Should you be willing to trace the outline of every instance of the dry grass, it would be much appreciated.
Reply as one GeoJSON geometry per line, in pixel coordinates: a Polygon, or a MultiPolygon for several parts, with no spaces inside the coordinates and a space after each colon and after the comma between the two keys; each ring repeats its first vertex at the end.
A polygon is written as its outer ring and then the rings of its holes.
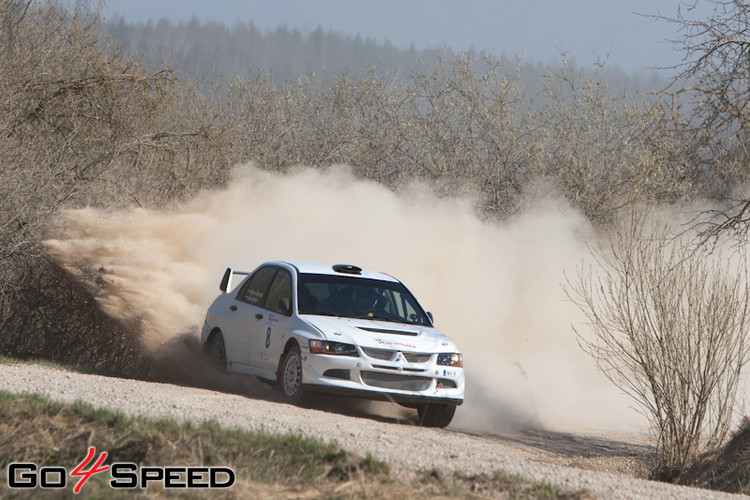
{"type": "Polygon", "coordinates": [[[750,419],[746,418],[740,427],[723,447],[703,455],[698,462],[681,477],[678,482],[682,484],[736,493],[750,494],[750,419]]]}
{"type": "MultiPolygon", "coordinates": [[[[222,466],[232,468],[236,474],[236,484],[227,490],[167,490],[151,484],[146,492],[152,497],[203,497],[207,495],[228,498],[262,497],[267,498],[431,498],[456,497],[483,498],[592,498],[589,492],[566,493],[546,483],[535,483],[500,472],[490,475],[473,475],[457,473],[401,471],[397,474],[392,473],[387,465],[370,457],[360,458],[329,443],[293,435],[270,435],[266,433],[222,428],[214,422],[206,422],[199,425],[181,424],[172,421],[135,418],[78,403],[71,405],[56,403],[37,395],[15,395],[0,391],[0,473],[4,490],[0,495],[21,498],[60,495],[60,490],[8,490],[7,485],[8,464],[15,462],[33,462],[41,466],[50,465],[66,467],[70,472],[85,456],[89,446],[110,453],[106,463],[133,462],[143,466],[222,466]]],[[[82,490],[82,498],[112,497],[120,493],[108,486],[109,476],[99,474],[91,477],[82,490]]],[[[69,480],[67,493],[72,494],[74,482],[69,480]]],[[[121,497],[131,497],[134,492],[125,490],[121,497]]]]}

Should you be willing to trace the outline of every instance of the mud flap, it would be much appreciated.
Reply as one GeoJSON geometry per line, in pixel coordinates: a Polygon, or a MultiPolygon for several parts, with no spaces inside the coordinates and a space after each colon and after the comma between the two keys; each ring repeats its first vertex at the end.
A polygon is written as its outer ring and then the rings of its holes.
{"type": "Polygon", "coordinates": [[[286,354],[286,352],[283,352],[280,357],[277,366],[276,374],[274,386],[274,390],[281,392],[281,371],[286,354]]]}

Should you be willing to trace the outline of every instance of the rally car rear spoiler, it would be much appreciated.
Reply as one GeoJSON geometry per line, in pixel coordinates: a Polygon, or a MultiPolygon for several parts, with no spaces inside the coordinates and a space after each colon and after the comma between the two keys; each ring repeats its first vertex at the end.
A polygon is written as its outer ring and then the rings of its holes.
{"type": "Polygon", "coordinates": [[[220,283],[219,289],[223,293],[225,293],[233,288],[231,283],[233,275],[242,275],[246,276],[252,273],[243,271],[234,271],[228,267],[225,272],[220,283]]]}

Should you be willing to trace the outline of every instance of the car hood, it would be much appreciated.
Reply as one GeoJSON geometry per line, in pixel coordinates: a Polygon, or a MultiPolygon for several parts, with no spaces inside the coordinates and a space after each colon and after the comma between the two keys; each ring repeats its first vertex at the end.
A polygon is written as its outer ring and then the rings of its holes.
{"type": "Polygon", "coordinates": [[[305,315],[303,319],[323,333],[327,340],[354,344],[364,347],[370,347],[396,350],[406,352],[457,352],[455,344],[447,337],[434,328],[417,325],[362,319],[327,316],[305,315]]]}

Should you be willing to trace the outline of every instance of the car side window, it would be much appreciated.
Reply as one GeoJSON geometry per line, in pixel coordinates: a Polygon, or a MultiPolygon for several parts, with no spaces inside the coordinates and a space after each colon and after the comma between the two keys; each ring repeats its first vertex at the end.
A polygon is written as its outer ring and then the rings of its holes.
{"type": "Polygon", "coordinates": [[[265,308],[278,313],[286,315],[291,315],[292,286],[291,274],[284,269],[280,269],[271,284],[265,303],[265,308]]]}
{"type": "Polygon", "coordinates": [[[251,304],[260,306],[265,302],[266,294],[273,279],[278,269],[270,266],[258,269],[239,292],[237,299],[251,304]]]}

